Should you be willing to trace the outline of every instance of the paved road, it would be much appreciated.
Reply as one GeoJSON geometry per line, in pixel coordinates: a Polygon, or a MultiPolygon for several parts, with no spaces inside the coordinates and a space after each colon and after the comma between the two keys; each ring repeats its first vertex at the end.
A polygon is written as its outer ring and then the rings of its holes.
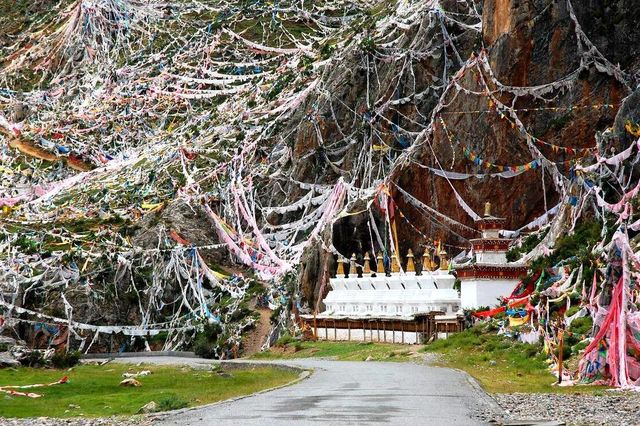
{"type": "MultiPolygon", "coordinates": [[[[286,361],[281,363],[315,370],[310,377],[294,385],[238,400],[167,415],[157,421],[162,425],[278,425],[361,424],[411,425],[479,425],[483,423],[473,417],[474,411],[492,409],[490,398],[469,381],[467,374],[453,370],[409,363],[350,362],[310,359],[286,361]]],[[[123,362],[149,362],[171,364],[211,365],[211,361],[182,358],[136,358],[119,360],[123,362]]]]}

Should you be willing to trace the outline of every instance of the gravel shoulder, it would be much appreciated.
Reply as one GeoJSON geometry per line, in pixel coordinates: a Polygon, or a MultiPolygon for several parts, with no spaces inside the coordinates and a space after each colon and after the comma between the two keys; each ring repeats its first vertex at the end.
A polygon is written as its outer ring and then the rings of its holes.
{"type": "MultiPolygon", "coordinates": [[[[547,421],[556,424],[595,426],[600,425],[617,426],[640,425],[640,393],[634,392],[625,392],[614,390],[604,390],[595,392],[587,386],[573,388],[578,392],[584,392],[571,394],[533,393],[502,393],[488,394],[499,405],[498,417],[495,410],[479,413],[479,417],[488,422],[524,424],[532,424],[537,421],[547,421]]],[[[442,360],[441,355],[436,353],[427,353],[423,361],[428,364],[439,364],[442,360]]],[[[549,382],[553,382],[553,377],[549,374],[549,382]]]]}
{"type": "Polygon", "coordinates": [[[525,394],[521,393],[509,394],[498,394],[492,395],[506,413],[506,420],[520,420],[551,419],[564,422],[568,425],[640,425],[640,394],[635,392],[603,391],[602,395],[590,393],[586,394],[525,394]]]}

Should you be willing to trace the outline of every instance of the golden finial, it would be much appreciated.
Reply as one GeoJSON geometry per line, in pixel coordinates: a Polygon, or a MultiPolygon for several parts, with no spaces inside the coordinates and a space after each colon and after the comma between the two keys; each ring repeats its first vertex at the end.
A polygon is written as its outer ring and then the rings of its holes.
{"type": "Polygon", "coordinates": [[[408,249],[407,256],[407,261],[406,272],[415,272],[414,257],[413,253],[411,249],[408,249]]]}
{"type": "Polygon", "coordinates": [[[397,253],[392,253],[391,272],[394,273],[399,273],[400,271],[400,264],[399,259],[397,253]]]}
{"type": "Polygon", "coordinates": [[[484,217],[489,217],[491,216],[491,212],[492,206],[490,202],[486,202],[485,204],[484,217]]]}
{"type": "Polygon", "coordinates": [[[349,272],[350,274],[352,273],[356,276],[357,276],[356,257],[355,253],[352,253],[352,256],[350,260],[350,268],[349,272]]]}
{"type": "Polygon", "coordinates": [[[371,275],[370,263],[370,259],[369,254],[370,253],[366,252],[364,258],[363,275],[371,275]]]}
{"type": "Polygon", "coordinates": [[[343,257],[344,256],[340,255],[338,257],[338,264],[336,274],[336,276],[344,276],[345,274],[343,257]]]}
{"type": "Polygon", "coordinates": [[[380,274],[384,275],[385,273],[384,265],[383,256],[381,252],[378,252],[377,259],[376,270],[378,274],[380,274]]]}
{"type": "Polygon", "coordinates": [[[440,259],[440,269],[443,270],[447,270],[448,268],[447,251],[442,248],[439,253],[440,259]]]}
{"type": "Polygon", "coordinates": [[[432,263],[428,248],[425,248],[422,258],[423,258],[422,267],[423,267],[423,271],[431,271],[432,269],[432,263]]]}

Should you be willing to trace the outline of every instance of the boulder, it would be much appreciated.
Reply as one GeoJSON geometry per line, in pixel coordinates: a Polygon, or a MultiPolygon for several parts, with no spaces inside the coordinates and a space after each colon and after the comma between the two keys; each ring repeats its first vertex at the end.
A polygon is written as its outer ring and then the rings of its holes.
{"type": "Polygon", "coordinates": [[[125,379],[120,382],[120,386],[127,387],[139,387],[143,384],[137,380],[132,378],[128,378],[126,379],[125,379]]]}
{"type": "Polygon", "coordinates": [[[133,378],[144,377],[149,375],[153,373],[149,370],[145,370],[135,373],[130,373],[126,372],[121,375],[125,378],[133,378]]]}
{"type": "Polygon", "coordinates": [[[1,336],[0,334],[0,346],[3,345],[5,345],[9,347],[16,345],[16,341],[15,339],[8,336],[1,336]]]}
{"type": "Polygon", "coordinates": [[[26,365],[33,366],[36,364],[40,365],[45,364],[52,358],[55,353],[56,352],[52,349],[41,350],[37,349],[31,349],[25,346],[15,345],[10,348],[10,355],[16,360],[26,365]]]}
{"type": "Polygon", "coordinates": [[[138,414],[146,414],[153,413],[157,411],[158,411],[157,403],[154,401],[150,401],[150,402],[146,404],[138,410],[138,414]]]}
{"type": "Polygon", "coordinates": [[[19,361],[14,358],[9,352],[0,352],[0,368],[13,367],[18,367],[21,365],[19,361]]]}

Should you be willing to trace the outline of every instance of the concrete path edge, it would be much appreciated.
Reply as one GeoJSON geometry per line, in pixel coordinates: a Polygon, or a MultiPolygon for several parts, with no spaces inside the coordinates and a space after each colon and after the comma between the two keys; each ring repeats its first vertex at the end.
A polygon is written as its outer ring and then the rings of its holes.
{"type": "Polygon", "coordinates": [[[278,369],[299,372],[298,377],[287,383],[255,392],[250,394],[242,395],[207,404],[156,413],[147,414],[145,417],[152,420],[161,420],[167,417],[178,414],[225,404],[262,394],[270,392],[287,387],[292,386],[312,376],[314,370],[302,368],[290,365],[262,362],[258,363],[249,361],[246,362],[237,360],[232,362],[223,361],[214,362],[224,367],[230,367],[233,369],[258,367],[270,367],[278,369]]]}
{"type": "Polygon", "coordinates": [[[486,405],[488,409],[498,417],[504,414],[504,410],[498,403],[491,395],[491,394],[484,390],[478,381],[466,371],[454,368],[450,368],[460,372],[466,376],[467,380],[471,386],[478,395],[484,405],[486,405]]]}

